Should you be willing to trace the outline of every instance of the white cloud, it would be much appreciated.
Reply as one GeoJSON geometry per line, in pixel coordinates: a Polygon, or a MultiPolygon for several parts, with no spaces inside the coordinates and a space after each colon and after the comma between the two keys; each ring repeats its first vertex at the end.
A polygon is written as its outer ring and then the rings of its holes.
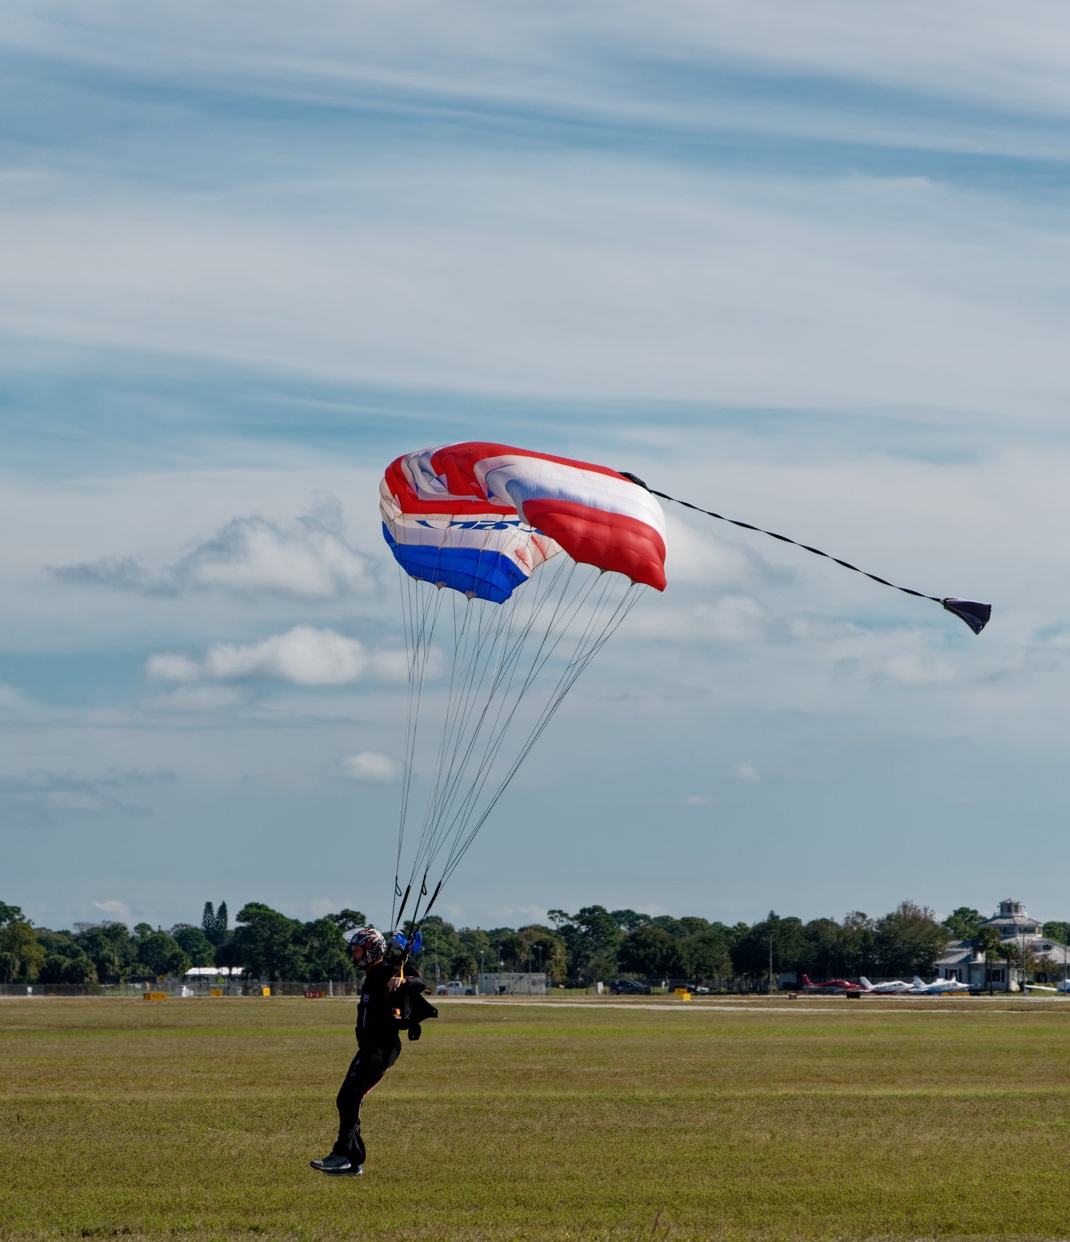
{"type": "Polygon", "coordinates": [[[179,653],[160,653],[149,657],[146,663],[145,671],[149,677],[158,680],[181,682],[192,682],[198,680],[202,674],[201,666],[193,659],[179,653]]]}
{"type": "Polygon", "coordinates": [[[371,751],[363,751],[342,760],[343,768],[353,780],[372,782],[391,782],[399,779],[403,771],[403,765],[395,759],[383,754],[371,751]]]}
{"type": "Polygon", "coordinates": [[[754,764],[747,762],[740,762],[735,765],[734,774],[738,780],[746,782],[757,782],[760,778],[760,774],[758,769],[754,764]]]}
{"type": "Polygon", "coordinates": [[[510,921],[507,925],[518,927],[532,924],[547,925],[547,912],[545,906],[534,904],[497,906],[490,911],[490,916],[496,920],[510,921]]]}
{"type": "Polygon", "coordinates": [[[302,625],[257,643],[247,644],[220,643],[212,647],[204,661],[205,674],[216,681],[256,677],[268,677],[305,685],[338,685],[351,683],[361,677],[367,666],[366,650],[358,640],[341,635],[332,630],[302,625]]]}
{"type": "Polygon", "coordinates": [[[768,572],[768,568],[758,553],[745,545],[725,542],[677,517],[670,506],[666,506],[667,538],[666,574],[672,585],[699,585],[707,588],[731,586],[739,587],[768,572]]]}
{"type": "Polygon", "coordinates": [[[636,634],[667,641],[694,643],[753,643],[766,636],[768,629],[768,613],[758,601],[746,596],[727,596],[711,604],[700,603],[682,607],[672,607],[670,601],[659,607],[647,608],[630,623],[629,630],[636,634]]]}
{"type": "Polygon", "coordinates": [[[323,896],[308,899],[306,905],[308,910],[312,915],[314,919],[322,918],[331,913],[336,912],[346,904],[323,896]]]}
{"type": "Polygon", "coordinates": [[[21,692],[15,688],[5,684],[0,683],[0,711],[9,712],[26,712],[36,706],[21,692]]]}
{"type": "Polygon", "coordinates": [[[50,572],[61,581],[152,595],[173,595],[195,590],[220,589],[242,596],[272,593],[304,600],[332,600],[369,589],[372,583],[371,562],[346,542],[340,504],[334,496],[321,495],[310,510],[291,523],[282,523],[257,515],[231,519],[211,537],[194,544],[174,564],[154,574],[137,557],[111,558],[56,567],[50,572]]]}
{"type": "Polygon", "coordinates": [[[131,909],[126,903],[113,899],[102,901],[94,901],[90,904],[111,919],[130,924],[134,918],[131,909]]]}
{"type": "Polygon", "coordinates": [[[366,677],[386,681],[400,681],[408,675],[405,653],[395,650],[371,652],[358,640],[329,630],[299,624],[288,631],[254,643],[216,643],[199,662],[182,654],[162,653],[150,657],[144,668],[148,676],[160,680],[191,682],[196,680],[219,681],[270,678],[307,686],[333,686],[349,684],[366,677]]]}
{"type": "Polygon", "coordinates": [[[954,666],[950,662],[915,652],[904,652],[887,659],[880,668],[883,676],[893,681],[907,685],[945,685],[955,680],[956,673],[954,666]]]}
{"type": "Polygon", "coordinates": [[[168,693],[152,697],[143,705],[147,710],[164,713],[208,713],[232,710],[246,705],[250,700],[250,692],[241,686],[197,685],[182,685],[168,693]]]}

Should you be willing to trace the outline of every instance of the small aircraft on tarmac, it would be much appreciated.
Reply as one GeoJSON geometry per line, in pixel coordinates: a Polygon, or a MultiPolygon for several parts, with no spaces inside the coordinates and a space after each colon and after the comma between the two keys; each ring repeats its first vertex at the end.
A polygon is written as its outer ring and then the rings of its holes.
{"type": "Polygon", "coordinates": [[[843,979],[830,979],[815,984],[804,972],[801,977],[804,992],[811,994],[840,995],[850,992],[860,992],[862,989],[859,984],[855,984],[843,979]]]}
{"type": "Polygon", "coordinates": [[[963,993],[972,991],[970,985],[951,979],[936,978],[931,984],[926,984],[919,976],[914,976],[911,994],[916,995],[937,995],[963,993]]]}
{"type": "Polygon", "coordinates": [[[861,990],[867,994],[876,995],[891,995],[907,993],[913,991],[913,986],[901,980],[896,980],[873,984],[864,976],[860,976],[860,982],[861,990]]]}

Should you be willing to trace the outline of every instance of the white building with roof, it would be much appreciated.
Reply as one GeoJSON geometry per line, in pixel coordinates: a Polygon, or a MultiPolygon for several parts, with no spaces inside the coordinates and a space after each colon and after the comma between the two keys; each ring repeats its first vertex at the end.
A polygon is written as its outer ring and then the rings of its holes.
{"type": "MultiPolygon", "coordinates": [[[[1009,898],[1001,901],[997,913],[982,923],[981,927],[992,927],[998,932],[1002,941],[1037,959],[1046,959],[1049,964],[1049,982],[1065,979],[1070,971],[1070,947],[1044,934],[1044,924],[1029,916],[1022,902],[1009,898]]],[[[969,940],[955,941],[937,964],[938,977],[959,980],[979,989],[999,991],[1019,991],[1023,982],[1021,966],[992,955],[988,961],[984,952],[975,949],[969,940]]]]}

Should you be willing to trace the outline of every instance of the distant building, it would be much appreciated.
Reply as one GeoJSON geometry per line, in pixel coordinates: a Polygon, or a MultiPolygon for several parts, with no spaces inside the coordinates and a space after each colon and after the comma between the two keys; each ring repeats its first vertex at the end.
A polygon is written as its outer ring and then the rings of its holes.
{"type": "MultiPolygon", "coordinates": [[[[1055,979],[1062,980],[1070,971],[1070,947],[1043,934],[1043,923],[1029,916],[1022,902],[1009,898],[1000,902],[998,912],[981,925],[995,928],[1004,942],[1013,943],[1021,950],[1031,951],[1035,957],[1048,959],[1055,979]]],[[[937,963],[938,977],[961,981],[979,989],[1012,992],[1019,991],[1023,982],[1021,967],[997,958],[987,962],[985,953],[975,950],[969,941],[956,941],[937,963]]]]}
{"type": "Polygon", "coordinates": [[[478,989],[480,995],[546,995],[548,991],[546,973],[538,972],[487,972],[478,975],[478,989]]]}

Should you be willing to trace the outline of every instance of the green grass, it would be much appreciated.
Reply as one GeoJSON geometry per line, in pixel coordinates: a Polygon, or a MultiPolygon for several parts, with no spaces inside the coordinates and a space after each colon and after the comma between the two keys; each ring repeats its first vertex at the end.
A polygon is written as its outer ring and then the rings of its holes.
{"type": "Polygon", "coordinates": [[[364,1107],[369,1159],[362,1179],[325,1179],[307,1167],[334,1140],[334,1093],[351,1054],[353,1002],[274,999],[0,1001],[0,1236],[4,1239],[180,1235],[187,1239],[264,1237],[421,1240],[587,1239],[1049,1239],[1070,1237],[1067,1155],[1070,1151],[1070,1002],[770,1001],[683,1005],[446,1004],[364,1107]]]}

